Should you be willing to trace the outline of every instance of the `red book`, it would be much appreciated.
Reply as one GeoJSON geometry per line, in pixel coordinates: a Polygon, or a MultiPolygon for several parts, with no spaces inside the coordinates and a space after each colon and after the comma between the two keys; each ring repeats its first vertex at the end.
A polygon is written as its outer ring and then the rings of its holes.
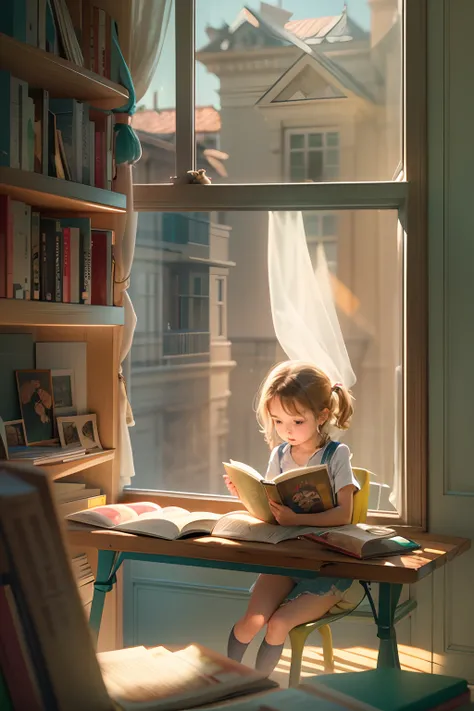
{"type": "Polygon", "coordinates": [[[71,236],[69,226],[68,227],[63,228],[63,243],[62,247],[63,251],[63,262],[62,267],[63,271],[62,278],[62,300],[66,303],[71,303],[71,236]]]}
{"type": "Polygon", "coordinates": [[[42,705],[28,650],[24,638],[14,599],[9,586],[0,585],[0,664],[10,696],[13,708],[31,711],[41,711],[42,705]]]}
{"type": "Polygon", "coordinates": [[[10,198],[6,195],[0,195],[0,298],[6,298],[7,294],[7,247],[9,223],[9,216],[11,212],[10,205],[10,198]]]}
{"type": "Polygon", "coordinates": [[[92,275],[91,284],[91,303],[94,305],[107,305],[108,278],[107,271],[108,256],[107,251],[108,247],[107,242],[107,231],[92,230],[92,244],[91,271],[92,275]]]}

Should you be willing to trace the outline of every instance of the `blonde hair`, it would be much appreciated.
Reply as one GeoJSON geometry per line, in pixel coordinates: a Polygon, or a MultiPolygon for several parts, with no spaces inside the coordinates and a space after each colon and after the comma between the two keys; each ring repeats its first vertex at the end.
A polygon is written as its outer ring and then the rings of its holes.
{"type": "Polygon", "coordinates": [[[299,361],[285,361],[272,368],[261,385],[256,400],[256,414],[260,429],[271,449],[281,441],[276,432],[274,424],[269,410],[270,402],[275,398],[279,399],[284,410],[289,414],[301,414],[301,410],[311,410],[317,419],[326,408],[329,412],[328,418],[320,428],[322,440],[321,444],[325,444],[330,438],[329,430],[332,425],[343,430],[349,427],[353,412],[352,397],[349,391],[340,383],[332,385],[326,374],[311,364],[299,361]]]}

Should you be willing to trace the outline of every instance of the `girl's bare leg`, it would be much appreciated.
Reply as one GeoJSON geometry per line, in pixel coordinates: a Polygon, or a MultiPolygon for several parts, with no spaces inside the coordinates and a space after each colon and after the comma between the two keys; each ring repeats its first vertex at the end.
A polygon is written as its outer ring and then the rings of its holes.
{"type": "Polygon", "coordinates": [[[259,576],[254,589],[246,612],[234,627],[234,634],[238,641],[244,644],[248,644],[264,626],[275,612],[294,586],[292,579],[288,577],[263,574],[259,576]]]}
{"type": "Polygon", "coordinates": [[[267,631],[265,639],[271,645],[276,645],[283,644],[289,632],[294,627],[300,624],[318,619],[325,615],[330,609],[340,601],[340,596],[331,595],[319,596],[311,594],[304,594],[289,602],[275,611],[268,621],[267,631]]]}

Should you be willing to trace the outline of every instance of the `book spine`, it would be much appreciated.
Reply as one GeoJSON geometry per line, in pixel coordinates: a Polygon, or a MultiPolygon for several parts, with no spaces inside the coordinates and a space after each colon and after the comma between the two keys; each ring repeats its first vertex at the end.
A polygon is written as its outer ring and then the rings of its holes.
{"type": "Polygon", "coordinates": [[[54,54],[58,55],[59,52],[58,47],[58,43],[56,27],[55,23],[54,16],[51,4],[51,0],[46,0],[46,18],[45,22],[46,32],[46,51],[54,54]]]}
{"type": "Polygon", "coordinates": [[[38,0],[26,0],[26,42],[35,47],[38,45],[38,0]]]}
{"type": "Polygon", "coordinates": [[[31,298],[34,300],[40,300],[40,213],[32,210],[31,217],[31,267],[31,298]]]}
{"type": "Polygon", "coordinates": [[[20,110],[19,126],[20,132],[19,140],[20,154],[20,168],[25,171],[29,171],[29,154],[28,149],[29,145],[28,132],[28,87],[26,83],[19,80],[20,100],[19,106],[20,110]]]}
{"type": "Polygon", "coordinates": [[[113,168],[113,116],[110,112],[106,118],[105,130],[106,152],[105,156],[106,166],[106,187],[108,190],[112,190],[113,168]]]}
{"type": "Polygon", "coordinates": [[[86,233],[81,233],[81,272],[80,276],[82,277],[81,303],[86,304],[91,304],[91,232],[86,233]]]}
{"type": "Polygon", "coordinates": [[[93,121],[89,121],[89,172],[90,180],[89,184],[92,186],[95,186],[95,157],[96,153],[95,146],[95,124],[93,121]]]}
{"type": "Polygon", "coordinates": [[[43,50],[46,50],[46,12],[47,4],[46,0],[38,0],[38,47],[43,50]]]}
{"type": "Polygon", "coordinates": [[[90,152],[91,148],[90,143],[89,120],[89,107],[87,104],[83,104],[82,121],[82,125],[81,129],[82,135],[82,184],[91,185],[90,174],[90,152]]]}
{"type": "Polygon", "coordinates": [[[14,250],[13,221],[13,211],[12,200],[8,200],[8,205],[6,225],[6,298],[13,298],[14,294],[13,283],[13,272],[14,250]]]}
{"type": "Polygon", "coordinates": [[[92,230],[92,250],[91,271],[92,275],[91,288],[91,303],[95,305],[107,305],[107,236],[106,231],[92,230]]]}
{"type": "Polygon", "coordinates": [[[92,60],[92,69],[95,73],[99,74],[99,10],[97,7],[93,7],[92,35],[92,44],[91,48],[92,60]]]}
{"type": "Polygon", "coordinates": [[[55,155],[56,141],[56,116],[48,109],[48,119],[47,123],[48,127],[48,175],[51,177],[57,177],[56,168],[56,159],[55,155]]]}
{"type": "Polygon", "coordinates": [[[28,163],[28,170],[32,173],[35,169],[35,143],[36,139],[35,134],[35,107],[33,99],[31,97],[27,97],[27,141],[28,163]]]}
{"type": "Polygon", "coordinates": [[[70,301],[73,303],[80,303],[81,299],[80,296],[81,292],[80,281],[82,285],[82,280],[80,280],[80,244],[81,246],[79,228],[71,227],[70,230],[70,301]]]}
{"type": "Polygon", "coordinates": [[[75,501],[62,503],[58,505],[59,513],[62,517],[87,509],[91,509],[98,506],[106,505],[106,495],[98,495],[90,497],[86,499],[79,499],[75,501]]]}
{"type": "Polygon", "coordinates": [[[26,42],[27,39],[26,0],[3,0],[0,15],[0,32],[16,39],[21,42],[26,42]]]}
{"type": "Polygon", "coordinates": [[[108,13],[105,13],[105,77],[109,79],[111,78],[111,72],[112,50],[112,19],[108,13]]]}
{"type": "Polygon", "coordinates": [[[63,272],[63,302],[70,303],[71,299],[71,274],[70,249],[71,245],[70,241],[71,237],[71,230],[69,227],[65,227],[62,232],[63,242],[63,262],[62,266],[63,272]]]}
{"type": "Polygon", "coordinates": [[[107,277],[106,284],[106,306],[113,306],[113,254],[114,232],[111,230],[107,230],[107,248],[106,257],[107,261],[106,266],[106,273],[107,277]]]}
{"type": "Polygon", "coordinates": [[[61,251],[62,233],[59,222],[57,224],[54,238],[54,301],[58,303],[62,301],[62,256],[61,251]]]}
{"type": "Polygon", "coordinates": [[[95,150],[95,187],[100,188],[105,188],[104,176],[105,178],[104,162],[103,157],[104,135],[96,126],[95,133],[95,144],[94,142],[95,150]]]}
{"type": "Polygon", "coordinates": [[[0,195],[0,298],[6,298],[7,294],[7,251],[8,229],[10,206],[10,197],[6,195],[0,195]]]}
{"type": "Polygon", "coordinates": [[[106,14],[104,10],[99,8],[98,13],[98,52],[99,56],[98,67],[98,72],[100,76],[106,76],[106,14]]]}
{"type": "Polygon", "coordinates": [[[56,243],[56,233],[59,231],[57,225],[60,225],[56,221],[50,218],[42,218],[41,222],[41,299],[44,301],[55,301],[56,293],[56,259],[55,255],[56,243]]]}
{"type": "Polygon", "coordinates": [[[31,254],[31,207],[19,201],[12,201],[13,237],[13,298],[23,300],[29,300],[30,294],[31,254]]]}

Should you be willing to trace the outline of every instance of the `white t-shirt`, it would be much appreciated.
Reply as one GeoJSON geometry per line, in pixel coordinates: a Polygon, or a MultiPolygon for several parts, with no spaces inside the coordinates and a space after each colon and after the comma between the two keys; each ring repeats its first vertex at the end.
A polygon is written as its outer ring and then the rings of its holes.
{"type": "MultiPolygon", "coordinates": [[[[346,444],[340,443],[334,452],[329,462],[328,468],[329,478],[335,495],[344,487],[353,484],[358,491],[360,487],[353,473],[350,461],[350,450],[346,444]]],[[[294,460],[291,454],[291,446],[287,443],[284,448],[281,460],[281,471],[278,453],[278,446],[273,449],[271,453],[265,477],[268,480],[272,480],[282,472],[300,467],[294,460]]],[[[320,464],[327,445],[312,455],[306,466],[311,466],[320,464]]]]}

